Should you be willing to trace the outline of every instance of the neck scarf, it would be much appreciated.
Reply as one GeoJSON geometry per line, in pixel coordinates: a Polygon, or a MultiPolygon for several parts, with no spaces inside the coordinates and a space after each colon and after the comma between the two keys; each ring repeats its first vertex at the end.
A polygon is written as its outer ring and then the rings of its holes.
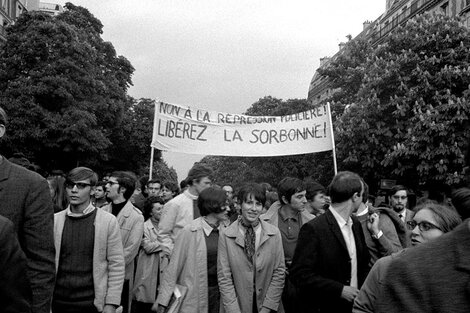
{"type": "Polygon", "coordinates": [[[256,237],[254,229],[259,223],[259,218],[255,223],[251,224],[246,224],[242,218],[239,219],[241,225],[246,229],[245,234],[244,247],[244,251],[248,259],[252,264],[253,262],[253,257],[255,253],[255,243],[256,237]]]}

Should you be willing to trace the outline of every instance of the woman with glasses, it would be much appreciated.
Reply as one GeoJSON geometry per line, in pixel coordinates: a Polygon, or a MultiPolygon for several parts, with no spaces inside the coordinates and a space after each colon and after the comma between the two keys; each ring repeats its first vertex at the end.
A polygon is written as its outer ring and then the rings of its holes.
{"type": "MultiPolygon", "coordinates": [[[[462,222],[458,214],[451,208],[431,202],[420,204],[414,209],[415,213],[413,219],[407,222],[407,226],[411,233],[411,244],[414,246],[431,241],[452,230],[462,222]]],[[[354,303],[353,312],[376,312],[376,302],[382,289],[384,279],[388,268],[390,264],[395,258],[399,258],[407,252],[408,248],[397,253],[381,258],[375,263],[365,281],[354,303]]]]}

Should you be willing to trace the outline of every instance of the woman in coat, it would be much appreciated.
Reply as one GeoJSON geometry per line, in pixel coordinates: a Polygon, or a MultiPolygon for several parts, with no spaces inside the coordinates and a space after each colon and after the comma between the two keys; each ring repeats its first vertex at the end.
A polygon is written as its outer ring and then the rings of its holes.
{"type": "Polygon", "coordinates": [[[143,214],[145,219],[144,228],[144,233],[137,261],[133,294],[134,298],[132,306],[132,311],[141,313],[150,312],[153,305],[156,299],[159,268],[161,246],[157,239],[157,231],[162,209],[165,202],[161,197],[150,197],[145,201],[143,214]]]}
{"type": "MultiPolygon", "coordinates": [[[[427,242],[432,241],[446,233],[451,231],[462,222],[457,212],[445,206],[433,203],[423,203],[414,209],[415,214],[412,220],[407,222],[407,226],[411,232],[411,241],[413,247],[427,242]]],[[[394,254],[382,258],[377,261],[372,268],[357,296],[354,301],[353,312],[376,312],[377,308],[377,300],[381,293],[383,284],[388,268],[393,260],[401,257],[407,253],[408,248],[394,254]]]]}
{"type": "Polygon", "coordinates": [[[220,303],[220,297],[217,279],[217,249],[219,234],[219,229],[228,218],[228,210],[226,204],[226,194],[221,188],[210,187],[203,190],[198,196],[198,206],[201,216],[184,227],[175,240],[175,245],[168,265],[164,273],[156,303],[158,307],[157,312],[163,312],[168,305],[176,285],[182,285],[188,289],[179,309],[179,313],[219,313],[220,303]]]}
{"type": "Polygon", "coordinates": [[[265,313],[278,311],[284,284],[285,274],[285,266],[281,235],[278,228],[264,221],[259,218],[266,200],[265,190],[258,184],[247,184],[240,189],[238,196],[241,206],[241,216],[223,231],[219,239],[218,256],[218,280],[224,309],[228,313],[265,313]]]}

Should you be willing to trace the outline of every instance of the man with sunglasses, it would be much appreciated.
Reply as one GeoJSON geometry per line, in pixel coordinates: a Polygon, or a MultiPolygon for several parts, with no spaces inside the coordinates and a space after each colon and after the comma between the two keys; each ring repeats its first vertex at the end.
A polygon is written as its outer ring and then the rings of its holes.
{"type": "Polygon", "coordinates": [[[79,167],[72,170],[67,174],[65,184],[67,196],[70,204],[65,210],[55,214],[54,225],[57,276],[52,303],[52,312],[76,312],[91,313],[99,312],[114,313],[120,302],[125,272],[123,250],[118,222],[113,215],[95,207],[91,202],[98,176],[91,169],[84,167],[79,167]]]}
{"type": "Polygon", "coordinates": [[[110,176],[106,184],[107,197],[112,201],[109,205],[103,207],[103,210],[113,214],[117,219],[120,226],[122,243],[124,251],[125,269],[125,277],[121,303],[123,307],[123,312],[126,313],[130,312],[131,299],[131,292],[133,288],[134,266],[134,260],[138,253],[143,235],[144,227],[144,219],[141,211],[132,204],[130,199],[134,192],[137,179],[132,173],[123,171],[114,171],[110,176]]]}
{"type": "MultiPolygon", "coordinates": [[[[47,181],[38,174],[20,166],[11,163],[4,157],[0,155],[0,214],[12,221],[21,247],[27,258],[27,275],[32,292],[32,299],[31,303],[32,313],[50,313],[50,301],[53,293],[55,274],[54,256],[53,217],[54,212],[47,181]]],[[[7,125],[7,113],[0,107],[0,141],[6,135],[7,125]]]]}

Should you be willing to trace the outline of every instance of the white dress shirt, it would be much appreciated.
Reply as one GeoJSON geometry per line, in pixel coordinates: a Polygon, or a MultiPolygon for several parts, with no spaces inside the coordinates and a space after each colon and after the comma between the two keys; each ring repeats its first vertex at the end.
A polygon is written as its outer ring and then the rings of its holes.
{"type": "Polygon", "coordinates": [[[336,212],[334,208],[330,206],[329,208],[336,220],[340,228],[347,247],[348,251],[351,261],[351,275],[350,286],[358,288],[357,269],[357,263],[356,246],[352,228],[353,221],[350,216],[347,222],[342,218],[340,214],[336,212]]]}

